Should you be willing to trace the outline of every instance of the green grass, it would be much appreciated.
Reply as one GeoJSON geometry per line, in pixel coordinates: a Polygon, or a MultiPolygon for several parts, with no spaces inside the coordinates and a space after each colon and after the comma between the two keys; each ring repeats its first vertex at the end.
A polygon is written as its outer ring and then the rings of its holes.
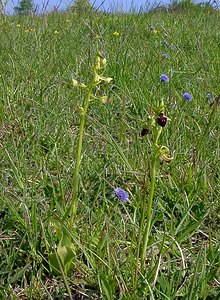
{"type": "Polygon", "coordinates": [[[205,95],[212,93],[214,99],[219,94],[220,54],[220,32],[219,13],[209,9],[192,9],[184,11],[159,12],[144,14],[96,15],[81,17],[68,13],[52,14],[32,17],[1,17],[0,56],[1,73],[0,82],[1,108],[0,112],[1,180],[0,207],[0,299],[210,299],[220,299],[220,186],[219,175],[220,169],[219,106],[211,106],[205,95]],[[76,151],[79,129],[79,107],[84,101],[83,91],[72,87],[72,78],[85,83],[91,79],[97,48],[104,52],[108,62],[105,74],[113,78],[113,83],[102,89],[102,94],[110,96],[107,104],[95,103],[90,106],[86,121],[81,160],[78,205],[73,228],[69,229],[66,219],[62,217],[72,198],[72,193],[76,151]],[[157,163],[157,172],[152,212],[152,227],[147,249],[147,258],[143,271],[136,259],[142,212],[144,187],[148,200],[151,177],[152,135],[141,137],[141,131],[145,126],[146,119],[162,98],[165,104],[165,114],[171,119],[163,130],[160,142],[168,147],[174,159],[169,163],[157,163]],[[48,261],[49,254],[56,249],[58,243],[53,224],[55,219],[67,230],[74,244],[76,252],[72,273],[60,276],[52,273],[48,261]],[[113,191],[117,186],[129,191],[130,200],[122,205],[113,195],[113,191]],[[159,77],[163,72],[170,77],[170,84],[162,84],[159,77]],[[193,95],[192,102],[187,102],[181,97],[186,91],[193,95]],[[159,32],[153,33],[149,29],[153,24],[159,32]],[[173,49],[163,44],[166,39],[173,49]],[[162,58],[163,53],[169,54],[167,59],[162,58]],[[116,31],[120,33],[118,37],[112,34],[116,31]],[[134,278],[137,269],[137,284],[134,278]]]}

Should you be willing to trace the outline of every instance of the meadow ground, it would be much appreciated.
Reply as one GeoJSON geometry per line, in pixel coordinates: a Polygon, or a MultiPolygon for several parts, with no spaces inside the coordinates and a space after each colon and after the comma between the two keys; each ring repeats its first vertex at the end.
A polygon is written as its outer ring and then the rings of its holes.
{"type": "Polygon", "coordinates": [[[192,9],[183,11],[158,12],[135,15],[117,14],[113,15],[97,14],[88,17],[67,13],[52,13],[44,16],[26,17],[1,17],[0,49],[1,53],[0,98],[1,193],[0,198],[0,299],[211,299],[220,299],[220,180],[219,98],[220,88],[220,13],[211,9],[192,9]],[[93,90],[100,98],[91,102],[85,115],[83,110],[89,98],[87,88],[77,87],[77,82],[86,84],[93,81],[94,72],[98,70],[93,68],[98,50],[103,51],[98,60],[103,66],[103,76],[112,77],[112,81],[103,79],[93,90]],[[112,191],[119,187],[128,192],[117,199],[112,191]],[[83,115],[86,119],[83,135],[79,125],[83,115]],[[82,136],[82,151],[77,150],[78,136],[82,136]],[[81,161],[78,180],[75,175],[79,157],[81,161]],[[78,193],[74,196],[73,185],[78,186],[78,193]],[[74,212],[70,207],[74,201],[74,212]]]}

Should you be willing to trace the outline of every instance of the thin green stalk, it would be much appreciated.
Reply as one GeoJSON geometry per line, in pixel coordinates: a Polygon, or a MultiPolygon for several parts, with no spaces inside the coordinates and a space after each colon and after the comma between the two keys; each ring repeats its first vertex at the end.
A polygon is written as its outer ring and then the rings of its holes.
{"type": "Polygon", "coordinates": [[[151,168],[152,166],[151,174],[150,193],[147,204],[147,222],[144,230],[143,239],[143,245],[141,257],[141,270],[143,273],[146,257],[146,252],[148,244],[151,226],[152,214],[152,205],[154,196],[154,192],[156,179],[156,169],[157,151],[153,156],[152,161],[151,168]]]}
{"type": "Polygon", "coordinates": [[[150,193],[147,204],[147,215],[146,212],[146,205],[145,201],[147,189],[146,182],[145,180],[144,191],[142,201],[142,205],[141,209],[142,209],[140,226],[138,238],[137,254],[136,259],[136,268],[134,278],[134,289],[138,288],[137,287],[138,277],[138,272],[140,252],[141,252],[141,271],[143,274],[144,268],[144,264],[145,264],[147,248],[150,234],[152,215],[152,207],[154,195],[154,191],[156,179],[156,164],[157,160],[160,155],[160,148],[158,145],[158,140],[162,131],[162,127],[158,127],[155,132],[154,136],[153,145],[154,150],[153,151],[153,155],[151,165],[151,176],[150,189],[150,193]],[[145,220],[145,216],[147,216],[147,222],[145,226],[144,225],[145,220]],[[141,241],[142,243],[142,250],[141,247],[141,241]]]}
{"type": "MultiPolygon", "coordinates": [[[[156,179],[156,163],[158,156],[158,140],[162,131],[162,128],[158,128],[155,133],[153,144],[154,151],[153,154],[151,165],[151,177],[150,188],[150,192],[147,204],[147,221],[146,225],[144,229],[143,240],[143,244],[141,256],[141,270],[143,273],[146,257],[146,252],[148,244],[151,226],[152,216],[152,205],[154,196],[154,192],[156,179]]],[[[144,224],[145,211],[145,207],[143,207],[142,217],[142,221],[144,224]]],[[[141,230],[143,229],[143,223],[141,230]]]]}
{"type": "Polygon", "coordinates": [[[134,279],[134,286],[135,290],[137,288],[138,274],[138,270],[140,251],[141,253],[141,270],[143,273],[143,269],[146,258],[146,249],[147,249],[150,232],[152,216],[152,205],[153,201],[155,184],[156,180],[156,163],[158,156],[158,140],[162,131],[162,128],[158,128],[155,133],[155,135],[153,143],[154,151],[152,160],[151,165],[151,176],[150,189],[150,193],[147,204],[147,206],[145,202],[147,189],[146,180],[145,178],[145,180],[142,204],[141,210],[142,209],[140,228],[139,232],[138,241],[137,251],[136,262],[136,267],[134,279]],[[147,207],[147,222],[145,227],[144,228],[144,224],[146,213],[146,205],[147,207]],[[142,253],[140,250],[141,246],[141,242],[143,239],[143,244],[142,253]],[[143,230],[145,232],[142,234],[143,230]]]}
{"type": "Polygon", "coordinates": [[[76,152],[76,160],[74,177],[73,184],[73,193],[70,210],[70,227],[72,227],[73,226],[73,222],[77,207],[78,186],[79,178],[79,172],[81,157],[82,145],[85,122],[87,110],[89,106],[90,99],[92,91],[92,89],[90,89],[87,95],[87,96],[84,108],[81,109],[80,118],[80,126],[79,137],[76,152]]]}
{"type": "Polygon", "coordinates": [[[144,225],[145,213],[145,202],[147,187],[146,181],[146,177],[145,176],[144,188],[142,200],[141,211],[141,217],[140,228],[138,236],[137,254],[136,257],[136,267],[134,279],[134,289],[135,291],[137,287],[138,275],[138,270],[139,264],[140,250],[142,234],[144,225]]]}

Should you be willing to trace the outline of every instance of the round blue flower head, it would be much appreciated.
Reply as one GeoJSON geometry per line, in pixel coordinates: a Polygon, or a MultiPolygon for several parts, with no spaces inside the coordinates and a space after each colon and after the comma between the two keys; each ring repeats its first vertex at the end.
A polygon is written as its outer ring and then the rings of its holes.
{"type": "Polygon", "coordinates": [[[117,188],[115,189],[114,190],[114,196],[120,200],[120,202],[124,203],[128,201],[129,197],[129,195],[126,191],[121,188],[117,188]]]}
{"type": "Polygon", "coordinates": [[[152,26],[150,28],[151,31],[155,30],[155,28],[156,27],[152,26]]]}
{"type": "Polygon", "coordinates": [[[168,56],[165,52],[164,54],[162,54],[163,59],[164,58],[168,58],[168,56]]]}
{"type": "Polygon", "coordinates": [[[169,78],[166,74],[162,74],[160,77],[161,81],[167,83],[168,83],[170,79],[169,78]]]}
{"type": "Polygon", "coordinates": [[[208,93],[206,96],[206,97],[208,100],[212,100],[212,98],[213,98],[211,93],[208,93]]]}
{"type": "Polygon", "coordinates": [[[193,97],[192,96],[192,95],[188,93],[184,93],[183,96],[183,98],[187,101],[191,101],[193,97]]]}
{"type": "Polygon", "coordinates": [[[168,45],[168,41],[166,40],[165,39],[163,43],[165,44],[163,45],[168,45]]]}
{"type": "Polygon", "coordinates": [[[168,48],[171,50],[174,48],[170,45],[168,48]]]}

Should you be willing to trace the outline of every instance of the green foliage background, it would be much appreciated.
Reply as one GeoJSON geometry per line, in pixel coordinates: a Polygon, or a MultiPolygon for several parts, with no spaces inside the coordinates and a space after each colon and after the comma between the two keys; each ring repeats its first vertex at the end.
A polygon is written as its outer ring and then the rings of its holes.
{"type": "Polygon", "coordinates": [[[211,93],[214,99],[219,94],[220,52],[220,37],[219,12],[212,9],[196,9],[165,12],[159,11],[137,15],[116,14],[112,15],[96,14],[80,16],[72,13],[53,13],[36,17],[18,16],[1,18],[0,55],[1,72],[0,81],[1,184],[0,201],[0,290],[2,299],[25,296],[29,299],[63,299],[66,292],[72,300],[77,295],[87,294],[86,299],[207,299],[219,299],[219,236],[220,206],[219,161],[220,157],[219,120],[219,107],[213,110],[206,98],[207,93],[211,93]],[[71,79],[77,79],[80,83],[89,80],[97,49],[103,50],[108,62],[107,75],[114,78],[113,85],[104,92],[110,99],[105,106],[98,103],[92,106],[86,124],[81,165],[79,195],[79,206],[72,233],[77,255],[73,272],[68,278],[51,275],[47,257],[57,243],[51,221],[58,218],[69,202],[72,192],[72,183],[79,118],[78,108],[83,100],[81,92],[71,86],[71,79]],[[166,114],[170,119],[161,141],[169,147],[175,159],[169,164],[161,164],[157,178],[152,233],[146,266],[147,276],[139,274],[138,289],[133,289],[134,272],[136,264],[135,254],[141,209],[140,202],[144,180],[150,181],[150,168],[151,142],[150,135],[142,138],[140,134],[147,116],[153,109],[156,102],[163,98],[166,106],[166,114]],[[123,206],[113,197],[112,190],[119,186],[129,191],[131,200],[123,206]],[[161,84],[159,76],[163,73],[170,76],[170,85],[161,84]],[[190,92],[194,96],[192,102],[185,102],[182,97],[183,92],[190,92]],[[153,24],[158,33],[148,30],[153,24]],[[163,53],[169,54],[167,59],[162,58],[163,53]],[[172,49],[164,44],[165,39],[172,49]],[[112,35],[117,31],[119,36],[112,35]]]}

